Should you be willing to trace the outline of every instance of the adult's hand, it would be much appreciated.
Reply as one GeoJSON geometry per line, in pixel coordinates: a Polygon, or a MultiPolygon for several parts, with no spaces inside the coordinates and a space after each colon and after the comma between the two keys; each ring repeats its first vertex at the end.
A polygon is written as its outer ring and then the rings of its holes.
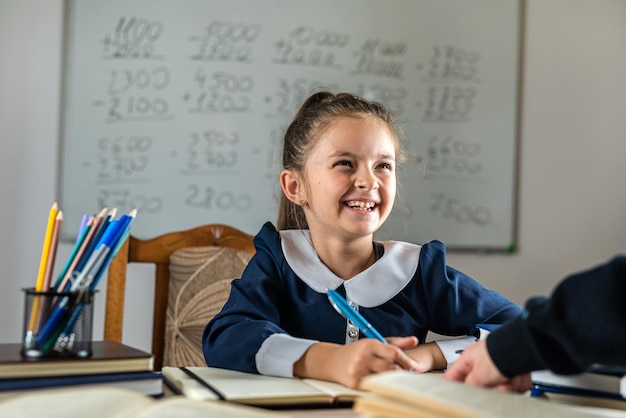
{"type": "Polygon", "coordinates": [[[489,387],[500,390],[509,391],[524,392],[530,388],[531,382],[529,373],[509,378],[501,374],[499,370],[492,360],[487,349],[486,340],[480,340],[466,348],[458,360],[453,363],[444,374],[444,379],[459,381],[475,386],[489,387]]]}

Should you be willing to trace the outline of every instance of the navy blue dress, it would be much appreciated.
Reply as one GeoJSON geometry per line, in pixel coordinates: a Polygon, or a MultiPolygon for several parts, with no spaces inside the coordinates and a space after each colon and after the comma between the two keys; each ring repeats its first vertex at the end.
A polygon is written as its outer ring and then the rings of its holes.
{"type": "MultiPolygon", "coordinates": [[[[422,344],[429,330],[442,335],[472,337],[463,339],[460,349],[475,340],[479,333],[475,325],[479,323],[501,323],[520,314],[522,308],[497,293],[486,289],[467,275],[446,265],[446,251],[442,242],[434,241],[422,246],[398,241],[373,242],[378,259],[371,267],[347,281],[336,276],[318,259],[306,230],[288,230],[279,232],[268,221],[254,239],[256,252],[240,278],[232,281],[230,297],[221,311],[206,326],[202,339],[204,356],[209,366],[256,373],[291,376],[293,365],[312,343],[321,341],[345,344],[358,339],[353,326],[334,310],[325,293],[326,289],[336,289],[384,336],[416,336],[422,344]]],[[[459,347],[457,342],[437,341],[449,363],[459,347]]]]}

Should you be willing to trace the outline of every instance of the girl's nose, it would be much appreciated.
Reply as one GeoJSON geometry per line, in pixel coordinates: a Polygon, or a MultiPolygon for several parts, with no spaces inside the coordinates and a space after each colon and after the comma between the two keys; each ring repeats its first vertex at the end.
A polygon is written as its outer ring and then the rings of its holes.
{"type": "Polygon", "coordinates": [[[379,185],[378,180],[372,173],[368,172],[367,173],[363,173],[358,176],[355,182],[355,186],[359,189],[368,190],[374,190],[378,189],[379,185]]]}

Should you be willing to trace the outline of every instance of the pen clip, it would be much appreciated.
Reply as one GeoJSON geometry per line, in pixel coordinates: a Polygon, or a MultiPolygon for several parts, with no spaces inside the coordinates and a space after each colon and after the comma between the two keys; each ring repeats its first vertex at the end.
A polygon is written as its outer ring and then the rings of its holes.
{"type": "MultiPolygon", "coordinates": [[[[340,308],[335,302],[330,295],[328,298],[331,304],[336,311],[343,317],[349,321],[352,322],[352,321],[340,308]]],[[[355,326],[357,325],[355,324],[354,324],[355,326]]]]}
{"type": "Polygon", "coordinates": [[[359,328],[365,324],[358,323],[358,318],[354,317],[354,318],[349,315],[348,314],[353,307],[349,305],[348,301],[338,297],[341,296],[335,291],[328,289],[327,294],[328,299],[335,310],[343,317],[354,324],[355,326],[359,327],[359,328]],[[340,307],[339,304],[345,305],[340,307]]]}

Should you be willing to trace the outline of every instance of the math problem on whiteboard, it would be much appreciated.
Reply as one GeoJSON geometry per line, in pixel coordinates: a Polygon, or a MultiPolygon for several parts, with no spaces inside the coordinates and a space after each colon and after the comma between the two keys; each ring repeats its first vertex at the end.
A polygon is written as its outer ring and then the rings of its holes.
{"type": "MultiPolygon", "coordinates": [[[[265,221],[275,221],[280,191],[278,184],[283,132],[304,99],[316,90],[348,91],[384,103],[401,123],[409,159],[398,171],[399,192],[394,213],[377,237],[423,243],[437,238],[453,249],[505,249],[514,243],[518,80],[519,76],[519,0],[477,0],[470,3],[447,0],[356,0],[309,2],[290,0],[205,0],[124,1],[68,0],[65,39],[60,182],[60,201],[69,217],[79,218],[95,208],[116,207],[123,212],[139,209],[132,233],[140,239],[208,223],[227,223],[254,234],[265,221]]],[[[76,231],[67,231],[63,239],[74,239],[76,231]]]]}

